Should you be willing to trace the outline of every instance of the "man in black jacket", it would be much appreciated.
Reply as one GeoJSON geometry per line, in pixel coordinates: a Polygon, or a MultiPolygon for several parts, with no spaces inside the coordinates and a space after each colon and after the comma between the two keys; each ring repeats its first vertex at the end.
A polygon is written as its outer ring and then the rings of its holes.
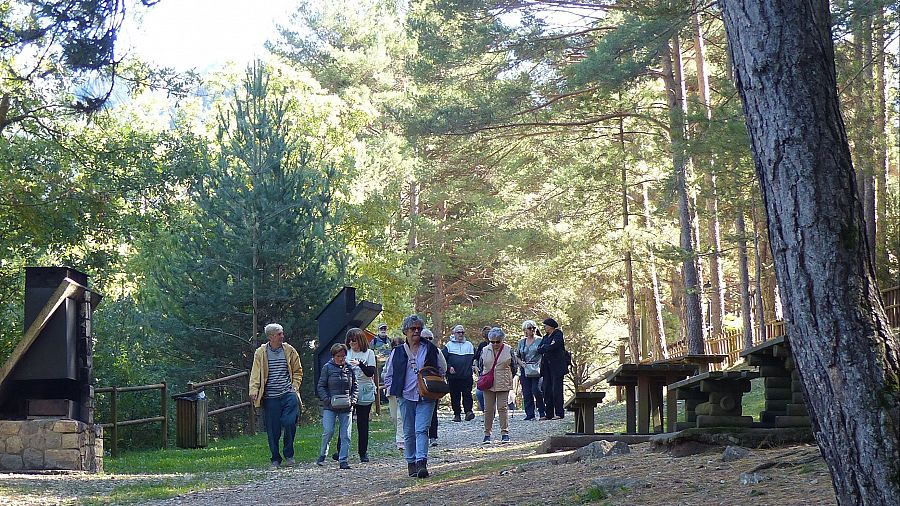
{"type": "Polygon", "coordinates": [[[451,404],[454,414],[454,422],[462,422],[461,413],[464,408],[466,421],[474,420],[472,389],[473,385],[472,370],[475,354],[474,347],[465,337],[465,331],[463,325],[456,325],[453,329],[453,333],[450,339],[442,349],[448,365],[448,382],[450,389],[451,404]]]}

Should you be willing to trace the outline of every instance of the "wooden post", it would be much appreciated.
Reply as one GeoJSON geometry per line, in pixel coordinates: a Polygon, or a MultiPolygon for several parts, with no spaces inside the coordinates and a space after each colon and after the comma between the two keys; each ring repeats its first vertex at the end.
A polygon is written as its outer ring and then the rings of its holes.
{"type": "Polygon", "coordinates": [[[249,415],[248,424],[248,431],[250,435],[254,435],[257,433],[256,426],[256,414],[255,407],[250,400],[250,405],[248,409],[248,417],[249,415]]]}
{"type": "Polygon", "coordinates": [[[168,427],[167,404],[167,382],[163,380],[161,390],[161,414],[162,418],[161,425],[161,430],[162,434],[161,439],[163,449],[168,449],[168,427]]]}
{"type": "Polygon", "coordinates": [[[633,434],[637,432],[636,425],[636,408],[635,385],[625,385],[626,403],[626,433],[633,434]]]}
{"type": "Polygon", "coordinates": [[[117,442],[118,436],[117,409],[117,387],[113,386],[111,392],[112,427],[111,436],[112,439],[111,444],[111,454],[114,458],[118,456],[118,451],[117,442]]]}
{"type": "Polygon", "coordinates": [[[381,406],[380,402],[381,392],[381,384],[378,363],[378,359],[376,355],[376,363],[374,379],[375,384],[376,388],[375,399],[375,411],[377,415],[381,416],[381,406]]]}
{"type": "MultiPolygon", "coordinates": [[[[619,345],[618,350],[619,364],[620,366],[625,363],[625,345],[619,345]]],[[[624,387],[620,386],[616,386],[616,401],[621,402],[623,398],[624,394],[624,387]]]]}
{"type": "Polygon", "coordinates": [[[637,379],[637,414],[638,418],[637,422],[637,430],[639,434],[648,434],[650,431],[649,423],[650,419],[650,378],[640,374],[637,379]]]}
{"type": "Polygon", "coordinates": [[[675,432],[677,429],[677,389],[671,389],[667,386],[675,381],[671,378],[667,378],[666,381],[666,432],[675,432]]]}

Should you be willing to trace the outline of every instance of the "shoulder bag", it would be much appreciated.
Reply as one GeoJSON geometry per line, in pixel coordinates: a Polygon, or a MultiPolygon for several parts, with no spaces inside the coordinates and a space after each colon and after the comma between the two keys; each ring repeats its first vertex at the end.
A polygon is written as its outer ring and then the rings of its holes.
{"type": "Polygon", "coordinates": [[[477,389],[484,391],[489,389],[493,386],[494,380],[494,371],[499,360],[499,355],[502,354],[503,349],[502,347],[500,353],[494,356],[494,361],[490,370],[486,373],[479,377],[477,383],[477,389]]]}
{"type": "Polygon", "coordinates": [[[445,378],[440,375],[437,368],[429,366],[425,366],[420,370],[417,366],[408,344],[404,343],[404,346],[410,365],[417,376],[418,391],[421,397],[430,400],[439,400],[450,391],[449,386],[445,378]]]}

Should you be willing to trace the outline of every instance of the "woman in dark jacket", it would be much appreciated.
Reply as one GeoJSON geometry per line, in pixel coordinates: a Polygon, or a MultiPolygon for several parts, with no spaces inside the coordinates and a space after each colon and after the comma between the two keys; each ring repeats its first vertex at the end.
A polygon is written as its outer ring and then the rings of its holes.
{"type": "Polygon", "coordinates": [[[326,363],[321,372],[317,386],[317,394],[324,406],[322,417],[323,429],[322,443],[317,464],[323,466],[328,451],[328,447],[334,432],[335,420],[339,421],[339,437],[341,441],[339,452],[340,469],[350,469],[348,462],[348,453],[350,442],[350,430],[351,408],[357,401],[358,391],[358,384],[352,367],[346,363],[347,347],[343,344],[334,344],[331,349],[332,360],[326,363]]]}
{"type": "Polygon", "coordinates": [[[563,397],[563,379],[568,370],[568,363],[566,351],[564,345],[563,334],[555,320],[550,317],[543,321],[545,336],[536,350],[541,356],[541,375],[543,379],[543,391],[546,416],[539,420],[564,419],[563,397]]]}

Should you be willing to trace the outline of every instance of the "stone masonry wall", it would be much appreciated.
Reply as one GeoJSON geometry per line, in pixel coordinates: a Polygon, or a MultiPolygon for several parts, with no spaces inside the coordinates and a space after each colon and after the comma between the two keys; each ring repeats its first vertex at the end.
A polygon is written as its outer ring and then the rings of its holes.
{"type": "Polygon", "coordinates": [[[37,419],[35,420],[0,420],[0,470],[10,471],[31,470],[71,470],[95,472],[103,472],[103,452],[102,429],[99,424],[91,425],[79,421],[67,419],[37,419]]]}

